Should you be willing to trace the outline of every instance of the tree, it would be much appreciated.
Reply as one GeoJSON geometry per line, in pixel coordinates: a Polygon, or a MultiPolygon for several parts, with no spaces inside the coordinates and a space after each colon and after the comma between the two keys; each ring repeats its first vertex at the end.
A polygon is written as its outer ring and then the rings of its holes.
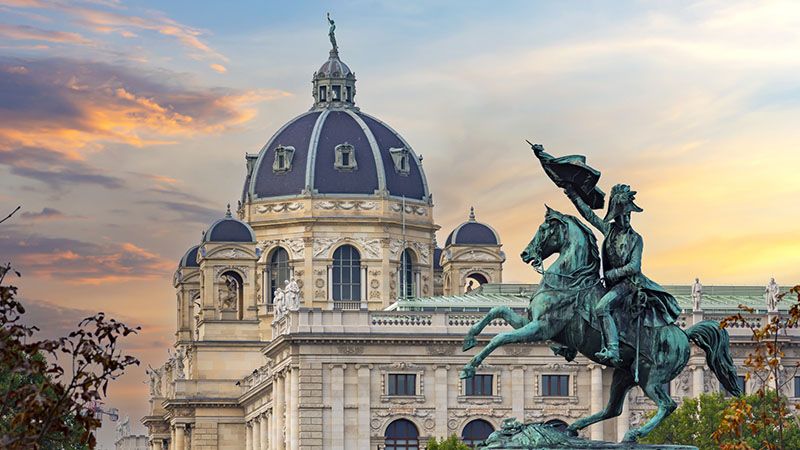
{"type": "MultiPolygon", "coordinates": [[[[92,432],[101,425],[100,419],[95,416],[94,407],[106,395],[109,382],[119,377],[128,366],[140,363],[132,356],[123,354],[119,348],[119,338],[136,333],[140,327],[132,328],[100,312],[79,322],[77,329],[58,339],[36,339],[37,327],[24,324],[22,320],[26,310],[17,298],[18,287],[3,284],[8,274],[20,275],[9,263],[0,267],[0,448],[12,450],[23,449],[93,449],[97,443],[92,432]]],[[[0,222],[5,222],[18,208],[0,222]]]]}
{"type": "MultiPolygon", "coordinates": [[[[774,402],[775,393],[771,392],[762,397],[756,394],[735,398],[727,398],[721,393],[703,394],[697,398],[684,398],[680,407],[647,436],[641,439],[640,443],[658,444],[695,445],[701,450],[715,450],[721,448],[737,448],[729,446],[739,443],[748,445],[742,449],[761,448],[760,442],[770,438],[771,433],[765,430],[746,435],[741,440],[731,436],[721,436],[717,438],[715,434],[732,407],[753,411],[757,411],[774,402]]],[[[800,448],[800,427],[790,422],[784,430],[784,441],[787,448],[800,448]]]]}
{"type": "Polygon", "coordinates": [[[438,441],[435,437],[433,439],[429,440],[426,449],[429,450],[471,450],[471,448],[462,441],[454,434],[449,437],[449,438],[438,441]]]}
{"type": "Polygon", "coordinates": [[[754,395],[759,401],[750,403],[742,399],[732,401],[724,412],[719,428],[712,434],[722,450],[747,450],[756,448],[770,450],[793,448],[800,448],[795,445],[787,445],[791,436],[787,435],[797,429],[799,425],[797,419],[790,411],[790,403],[783,393],[798,371],[797,365],[793,369],[793,373],[787,376],[789,369],[782,366],[784,340],[780,336],[786,336],[788,330],[797,326],[800,319],[800,285],[778,296],[781,301],[788,294],[795,294],[797,298],[790,307],[787,316],[771,315],[764,325],[758,326],[744,316],[742,312],[753,313],[753,309],[743,305],[739,306],[740,312],[721,321],[721,327],[737,326],[747,328],[751,331],[755,347],[743,363],[748,369],[746,380],[754,379],[758,387],[754,395]],[[758,436],[758,440],[754,441],[752,436],[758,436]]]}

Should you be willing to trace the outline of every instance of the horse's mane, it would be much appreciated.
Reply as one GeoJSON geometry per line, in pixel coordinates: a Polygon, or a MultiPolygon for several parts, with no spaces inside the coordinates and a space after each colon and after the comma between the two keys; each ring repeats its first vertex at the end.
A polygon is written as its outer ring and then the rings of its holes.
{"type": "Polygon", "coordinates": [[[601,259],[596,237],[589,227],[576,217],[574,216],[554,211],[562,217],[578,227],[584,235],[584,236],[588,243],[590,254],[593,264],[597,264],[598,271],[599,269],[601,259]]]}

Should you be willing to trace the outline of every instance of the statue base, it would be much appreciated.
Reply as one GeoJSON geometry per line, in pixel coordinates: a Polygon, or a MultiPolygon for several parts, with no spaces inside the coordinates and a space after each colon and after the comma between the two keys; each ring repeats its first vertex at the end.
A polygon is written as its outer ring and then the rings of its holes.
{"type": "Polygon", "coordinates": [[[475,448],[479,450],[534,450],[603,449],[632,450],[698,450],[696,446],[676,445],[651,445],[632,443],[615,443],[604,441],[597,441],[584,439],[546,423],[538,422],[523,424],[515,419],[505,419],[501,429],[494,432],[481,444],[475,448]]]}

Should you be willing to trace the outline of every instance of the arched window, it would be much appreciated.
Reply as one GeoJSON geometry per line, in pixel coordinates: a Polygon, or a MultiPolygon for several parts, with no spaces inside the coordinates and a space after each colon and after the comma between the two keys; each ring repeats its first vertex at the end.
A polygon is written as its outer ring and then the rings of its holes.
{"type": "Polygon", "coordinates": [[[272,304],[276,290],[284,286],[285,281],[289,279],[291,275],[289,264],[289,257],[288,252],[284,249],[278,246],[272,253],[269,263],[269,294],[268,303],[272,304]]]}
{"type": "Polygon", "coordinates": [[[225,271],[220,275],[219,286],[219,307],[221,311],[236,311],[238,319],[243,319],[244,312],[243,295],[243,280],[240,274],[234,271],[225,271]]]}
{"type": "Polygon", "coordinates": [[[332,280],[333,295],[332,297],[334,301],[357,301],[361,300],[361,266],[360,255],[357,249],[349,245],[344,245],[336,249],[333,255],[332,280]]]}
{"type": "Polygon", "coordinates": [[[472,291],[476,289],[482,285],[487,283],[488,281],[485,276],[479,273],[470,273],[466,278],[466,282],[464,286],[464,292],[467,293],[472,291]]]}
{"type": "Polygon", "coordinates": [[[416,426],[408,420],[404,419],[398,419],[391,423],[387,428],[385,434],[385,450],[419,450],[419,434],[416,426]]]}
{"type": "Polygon", "coordinates": [[[410,298],[415,296],[415,286],[413,266],[413,254],[410,249],[405,249],[401,255],[400,276],[400,298],[410,298]]]}
{"type": "Polygon", "coordinates": [[[462,441],[467,445],[473,448],[486,439],[494,431],[494,427],[487,421],[481,419],[477,419],[468,423],[464,428],[462,432],[462,441]]]}

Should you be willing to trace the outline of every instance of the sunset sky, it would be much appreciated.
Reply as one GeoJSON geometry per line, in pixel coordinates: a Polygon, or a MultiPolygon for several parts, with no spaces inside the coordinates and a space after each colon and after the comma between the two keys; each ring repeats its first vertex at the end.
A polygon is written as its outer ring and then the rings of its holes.
{"type": "Polygon", "coordinates": [[[545,204],[573,213],[563,194],[546,179],[524,140],[540,142],[554,155],[581,153],[601,172],[604,191],[621,181],[632,185],[645,212],[634,217],[633,224],[645,238],[644,272],[662,284],[687,284],[697,275],[706,284],[764,284],[773,275],[781,285],[800,281],[800,5],[794,2],[550,2],[376,1],[316,2],[170,2],[0,0],[0,210],[4,216],[20,203],[24,209],[0,228],[0,261],[11,260],[24,276],[18,283],[35,320],[49,335],[59,334],[98,309],[144,329],[126,347],[145,362],[110,389],[110,403],[137,421],[147,408],[144,366],[163,362],[175,328],[173,272],[185,249],[198,242],[204,227],[238,199],[245,173],[244,153],[255,153],[284,122],[311,107],[310,79],[329,52],[325,11],[336,19],[341,58],[357,73],[358,106],[394,126],[424,158],[424,168],[434,196],[440,243],[475,205],[477,217],[497,228],[508,254],[504,282],[535,282],[538,276],[517,257],[543,218],[545,204]]]}

